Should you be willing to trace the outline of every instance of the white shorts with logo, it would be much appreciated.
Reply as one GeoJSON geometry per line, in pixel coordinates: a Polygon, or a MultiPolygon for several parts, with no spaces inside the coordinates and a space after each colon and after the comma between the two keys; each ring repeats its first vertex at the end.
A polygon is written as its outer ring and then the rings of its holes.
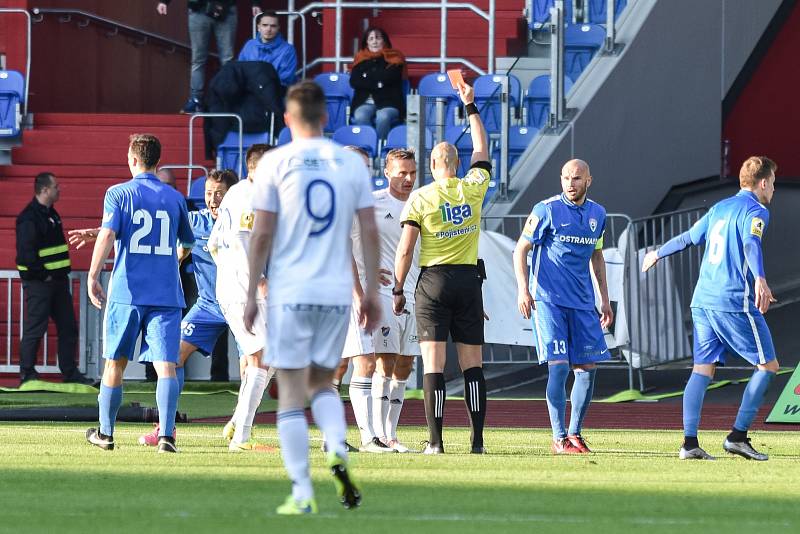
{"type": "Polygon", "coordinates": [[[240,352],[240,357],[243,355],[251,355],[264,349],[266,344],[266,305],[264,301],[257,301],[258,313],[253,326],[253,333],[248,332],[245,327],[243,322],[245,303],[238,302],[226,303],[219,302],[220,308],[226,321],[234,336],[240,352]]]}
{"type": "Polygon", "coordinates": [[[343,358],[350,358],[361,355],[374,354],[373,336],[359,326],[358,315],[358,310],[351,308],[346,338],[341,356],[343,358]]]}
{"type": "Polygon", "coordinates": [[[379,300],[381,305],[382,315],[381,321],[373,334],[373,344],[376,353],[382,353],[397,354],[407,356],[417,356],[421,355],[417,332],[413,303],[406,303],[406,310],[410,313],[404,313],[399,316],[394,314],[393,307],[393,298],[389,295],[379,293],[379,300]]]}
{"type": "Polygon", "coordinates": [[[276,304],[267,306],[267,345],[263,362],[277,369],[301,369],[312,365],[331,370],[335,369],[339,364],[346,336],[351,305],[276,304]]]}

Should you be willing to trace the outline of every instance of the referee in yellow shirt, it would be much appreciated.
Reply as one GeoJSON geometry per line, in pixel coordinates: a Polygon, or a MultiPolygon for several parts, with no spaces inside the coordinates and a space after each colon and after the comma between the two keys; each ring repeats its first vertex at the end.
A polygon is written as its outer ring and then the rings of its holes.
{"type": "Polygon", "coordinates": [[[432,183],[412,192],[401,215],[403,230],[395,260],[394,312],[399,315],[404,312],[405,302],[403,290],[418,236],[420,240],[419,258],[421,270],[415,293],[417,327],[424,367],[423,387],[426,417],[430,438],[424,454],[443,454],[442,426],[445,395],[444,369],[448,334],[456,344],[459,362],[464,378],[464,395],[471,422],[472,438],[472,453],[483,454],[483,430],[486,408],[486,389],[482,366],[482,346],[484,342],[483,307],[481,286],[484,275],[478,267],[478,246],[482,202],[488,188],[491,174],[486,133],[476,106],[472,87],[463,83],[458,89],[468,117],[473,147],[470,170],[462,180],[456,176],[459,162],[456,146],[443,142],[435,146],[431,154],[432,183]]]}

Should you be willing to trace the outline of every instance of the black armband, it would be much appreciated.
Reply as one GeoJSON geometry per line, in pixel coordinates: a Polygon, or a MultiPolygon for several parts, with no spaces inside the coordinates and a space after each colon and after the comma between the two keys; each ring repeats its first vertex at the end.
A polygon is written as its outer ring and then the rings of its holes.
{"type": "Polygon", "coordinates": [[[467,116],[480,113],[475,103],[474,102],[466,105],[465,106],[465,111],[467,116]]]}
{"type": "Polygon", "coordinates": [[[395,288],[392,289],[392,295],[396,296],[403,295],[404,293],[403,289],[395,287],[395,288]]]}

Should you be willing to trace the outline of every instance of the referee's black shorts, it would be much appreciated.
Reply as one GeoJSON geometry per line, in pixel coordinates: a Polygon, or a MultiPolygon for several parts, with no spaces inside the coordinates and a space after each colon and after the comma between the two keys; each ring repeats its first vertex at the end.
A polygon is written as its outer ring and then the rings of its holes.
{"type": "Polygon", "coordinates": [[[422,268],[418,281],[415,294],[415,311],[419,341],[447,341],[449,334],[454,342],[481,346],[484,342],[484,324],[482,294],[482,280],[476,265],[439,265],[422,268]]]}

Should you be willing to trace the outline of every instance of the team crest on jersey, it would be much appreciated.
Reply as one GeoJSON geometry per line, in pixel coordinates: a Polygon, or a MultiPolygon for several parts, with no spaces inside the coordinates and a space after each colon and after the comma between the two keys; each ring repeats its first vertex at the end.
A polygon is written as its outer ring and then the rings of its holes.
{"type": "Polygon", "coordinates": [[[245,212],[241,214],[240,221],[240,228],[243,229],[252,230],[254,221],[254,214],[251,212],[245,212]]]}
{"type": "Polygon", "coordinates": [[[390,327],[383,326],[385,327],[381,327],[381,332],[384,337],[386,337],[389,335],[390,331],[390,327]]]}
{"type": "Polygon", "coordinates": [[[764,221],[759,217],[755,217],[752,219],[750,232],[751,234],[760,238],[763,236],[764,225],[764,221]]]}
{"type": "Polygon", "coordinates": [[[597,227],[597,220],[594,218],[590,218],[589,221],[589,225],[590,229],[592,232],[596,231],[597,227]]]}

